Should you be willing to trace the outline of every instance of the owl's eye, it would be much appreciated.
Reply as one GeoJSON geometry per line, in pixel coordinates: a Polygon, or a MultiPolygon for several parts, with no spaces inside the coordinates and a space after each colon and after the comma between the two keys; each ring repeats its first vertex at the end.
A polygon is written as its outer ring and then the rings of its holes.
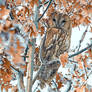
{"type": "Polygon", "coordinates": [[[53,17],[53,21],[56,22],[56,19],[54,18],[53,17]]]}
{"type": "Polygon", "coordinates": [[[63,20],[62,23],[65,23],[67,21],[63,20]]]}

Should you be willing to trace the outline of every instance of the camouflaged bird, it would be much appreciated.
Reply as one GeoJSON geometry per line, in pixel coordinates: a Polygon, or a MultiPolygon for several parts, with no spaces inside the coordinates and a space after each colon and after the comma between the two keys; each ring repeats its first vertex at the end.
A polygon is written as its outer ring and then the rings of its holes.
{"type": "Polygon", "coordinates": [[[70,46],[71,40],[72,24],[69,16],[68,15],[57,12],[53,12],[55,13],[52,13],[48,20],[48,24],[47,22],[48,27],[45,35],[42,39],[40,47],[41,53],[40,51],[41,56],[40,59],[42,63],[43,64],[42,67],[41,71],[38,76],[38,78],[41,82],[41,86],[44,86],[45,83],[48,83],[49,84],[54,77],[60,65],[60,63],[59,56],[65,52],[68,52],[70,46]],[[41,60],[42,57],[43,60],[41,60]]]}

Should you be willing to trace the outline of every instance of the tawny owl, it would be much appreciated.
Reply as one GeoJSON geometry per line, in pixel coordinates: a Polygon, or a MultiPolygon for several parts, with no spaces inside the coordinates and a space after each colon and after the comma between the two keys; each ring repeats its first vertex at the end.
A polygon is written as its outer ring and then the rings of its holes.
{"type": "Polygon", "coordinates": [[[70,18],[68,15],[57,12],[53,12],[55,13],[52,13],[48,20],[48,27],[45,35],[42,40],[40,48],[40,58],[43,64],[42,67],[41,71],[38,76],[38,78],[41,82],[42,83],[41,85],[45,84],[46,83],[50,83],[53,78],[55,75],[60,65],[59,56],[65,52],[68,51],[68,50],[70,46],[70,44],[71,40],[70,42],[71,36],[72,26],[70,18]]]}
{"type": "Polygon", "coordinates": [[[47,30],[46,34],[46,38],[41,47],[42,49],[42,57],[48,61],[50,61],[57,58],[58,59],[60,55],[61,54],[62,54],[67,51],[68,51],[68,50],[70,46],[71,33],[72,27],[71,21],[68,15],[57,12],[53,12],[55,13],[52,13],[48,21],[48,24],[49,28],[47,30]]]}

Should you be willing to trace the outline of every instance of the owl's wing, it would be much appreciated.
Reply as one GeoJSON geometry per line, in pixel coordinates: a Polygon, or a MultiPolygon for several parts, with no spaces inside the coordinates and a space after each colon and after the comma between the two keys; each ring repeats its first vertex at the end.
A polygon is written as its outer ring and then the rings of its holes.
{"type": "Polygon", "coordinates": [[[54,46],[57,39],[57,37],[58,29],[54,28],[51,28],[47,30],[45,43],[44,44],[44,48],[45,46],[46,50],[48,50],[54,46]]]}
{"type": "Polygon", "coordinates": [[[57,39],[58,29],[54,28],[49,28],[46,33],[44,37],[42,39],[40,47],[40,58],[44,59],[43,60],[40,61],[43,61],[45,59],[46,60],[48,61],[49,59],[50,61],[53,55],[54,52],[55,54],[56,41],[57,39]]]}

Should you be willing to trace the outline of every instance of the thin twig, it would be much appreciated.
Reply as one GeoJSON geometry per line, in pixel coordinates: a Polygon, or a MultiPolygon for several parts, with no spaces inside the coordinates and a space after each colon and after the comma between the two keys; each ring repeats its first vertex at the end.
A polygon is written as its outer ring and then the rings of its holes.
{"type": "Polygon", "coordinates": [[[82,53],[83,52],[91,48],[92,48],[92,44],[90,44],[90,45],[83,49],[71,55],[70,54],[68,58],[71,58],[82,53]]]}
{"type": "Polygon", "coordinates": [[[26,61],[27,55],[29,49],[28,44],[25,50],[24,57],[24,61],[26,61]]]}
{"type": "Polygon", "coordinates": [[[85,80],[81,85],[82,86],[86,84],[87,84],[87,79],[88,81],[89,77],[92,73],[92,71],[90,71],[90,72],[85,80]]]}
{"type": "MultiPolygon", "coordinates": [[[[82,36],[79,42],[78,50],[77,50],[78,52],[81,46],[81,42],[82,43],[85,37],[88,30],[87,31],[88,27],[87,25],[87,27],[83,34],[82,35],[82,36]]],[[[80,29],[79,28],[79,30],[80,30],[80,29]]]]}
{"type": "Polygon", "coordinates": [[[19,71],[17,75],[18,84],[19,92],[25,92],[25,88],[23,82],[23,75],[21,71],[19,71]]]}
{"type": "Polygon", "coordinates": [[[37,21],[39,22],[40,20],[44,15],[48,9],[51,4],[53,0],[50,0],[50,1],[47,7],[43,13],[40,17],[40,19],[39,17],[37,21]]]}
{"type": "Polygon", "coordinates": [[[72,84],[71,80],[68,80],[68,84],[65,92],[69,92],[71,88],[71,84],[72,84]]]}
{"type": "Polygon", "coordinates": [[[36,92],[37,88],[38,90],[39,83],[34,90],[33,92],[36,92]]]}
{"type": "Polygon", "coordinates": [[[48,1],[44,2],[44,3],[39,5],[39,9],[40,8],[44,5],[45,5],[50,1],[48,1]]]}
{"type": "Polygon", "coordinates": [[[51,81],[53,82],[55,86],[57,91],[55,92],[59,92],[56,82],[53,80],[51,81]]]}

